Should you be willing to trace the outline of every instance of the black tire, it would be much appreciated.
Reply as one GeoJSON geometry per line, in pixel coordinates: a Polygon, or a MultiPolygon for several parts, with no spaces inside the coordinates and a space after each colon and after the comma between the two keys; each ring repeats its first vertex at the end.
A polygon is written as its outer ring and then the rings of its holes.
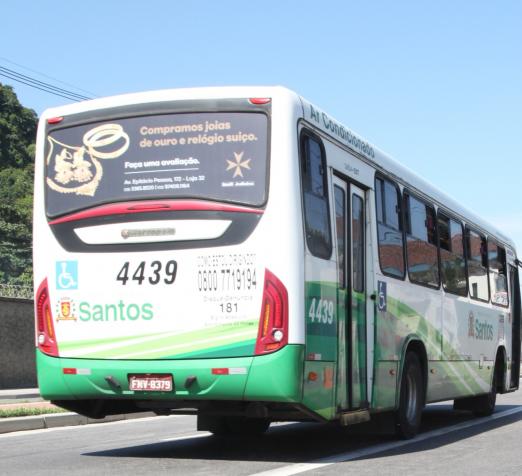
{"type": "Polygon", "coordinates": [[[478,417],[483,417],[492,415],[494,412],[496,404],[497,387],[497,383],[500,376],[499,373],[499,364],[500,360],[497,360],[495,364],[490,391],[489,393],[475,397],[475,400],[473,408],[473,414],[478,417]]]}
{"type": "Polygon", "coordinates": [[[232,417],[212,417],[206,429],[217,436],[252,436],[264,434],[268,429],[270,425],[270,420],[262,418],[232,417]]]}
{"type": "Polygon", "coordinates": [[[420,360],[416,353],[408,352],[405,359],[400,388],[400,393],[399,408],[395,414],[396,434],[403,439],[411,439],[418,433],[421,422],[422,410],[424,406],[424,390],[422,370],[420,360]]]}

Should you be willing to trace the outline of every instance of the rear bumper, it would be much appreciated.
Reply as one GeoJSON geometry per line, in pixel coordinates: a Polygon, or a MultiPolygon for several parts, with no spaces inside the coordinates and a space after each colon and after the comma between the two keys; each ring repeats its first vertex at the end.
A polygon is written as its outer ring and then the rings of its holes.
{"type": "Polygon", "coordinates": [[[103,360],[50,357],[37,350],[37,366],[40,391],[43,398],[51,400],[104,400],[108,399],[129,400],[169,400],[173,401],[204,400],[263,401],[300,403],[302,399],[303,365],[303,345],[288,345],[272,354],[250,357],[207,359],[177,360],[103,360]],[[173,374],[174,390],[167,392],[137,392],[129,390],[128,374],[173,374]],[[221,374],[214,374],[211,369],[229,369],[221,374]],[[76,374],[64,374],[64,369],[76,369],[76,374]],[[186,385],[189,378],[197,377],[191,385],[186,385]]]}

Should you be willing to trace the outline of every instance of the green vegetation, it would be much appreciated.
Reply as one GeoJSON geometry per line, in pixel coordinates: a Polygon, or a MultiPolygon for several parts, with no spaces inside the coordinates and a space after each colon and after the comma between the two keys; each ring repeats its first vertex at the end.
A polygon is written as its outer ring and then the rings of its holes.
{"type": "Polygon", "coordinates": [[[32,200],[35,144],[37,121],[37,116],[34,111],[23,107],[20,103],[12,87],[0,84],[0,245],[0,283],[31,286],[32,281],[32,200]]]}
{"type": "Polygon", "coordinates": [[[57,407],[16,407],[18,408],[4,409],[0,409],[0,418],[7,418],[18,417],[33,416],[47,414],[63,413],[67,411],[57,407]]]}

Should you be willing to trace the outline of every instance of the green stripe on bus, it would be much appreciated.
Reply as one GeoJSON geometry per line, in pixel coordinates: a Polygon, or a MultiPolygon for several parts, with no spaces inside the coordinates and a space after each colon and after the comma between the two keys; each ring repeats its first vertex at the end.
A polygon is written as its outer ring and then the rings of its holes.
{"type": "Polygon", "coordinates": [[[167,358],[177,355],[192,352],[202,352],[206,349],[221,348],[225,345],[244,343],[245,341],[256,340],[258,320],[251,320],[227,325],[218,326],[202,331],[193,331],[168,335],[163,333],[140,336],[130,336],[115,342],[104,339],[88,342],[84,341],[80,343],[69,342],[64,345],[60,345],[60,351],[72,357],[91,358],[104,358],[147,359],[160,357],[167,358]],[[179,349],[178,353],[173,349],[179,349]]]}

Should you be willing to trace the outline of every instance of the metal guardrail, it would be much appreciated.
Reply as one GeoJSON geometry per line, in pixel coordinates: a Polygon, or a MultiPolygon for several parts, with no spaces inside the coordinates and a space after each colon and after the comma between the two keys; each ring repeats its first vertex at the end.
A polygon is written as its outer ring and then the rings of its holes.
{"type": "Polygon", "coordinates": [[[32,286],[26,286],[10,284],[6,284],[0,283],[0,297],[20,299],[32,299],[34,298],[33,294],[33,290],[32,286]]]}

